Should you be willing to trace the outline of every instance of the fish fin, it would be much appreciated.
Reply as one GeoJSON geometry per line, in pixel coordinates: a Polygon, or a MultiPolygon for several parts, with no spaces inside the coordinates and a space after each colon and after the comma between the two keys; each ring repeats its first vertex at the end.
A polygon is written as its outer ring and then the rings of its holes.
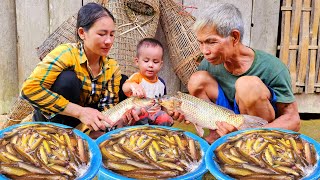
{"type": "Polygon", "coordinates": [[[195,127],[197,132],[200,137],[203,137],[204,133],[204,132],[203,128],[195,124],[194,125],[195,127]]]}
{"type": "Polygon", "coordinates": [[[243,124],[239,127],[238,128],[239,130],[243,129],[252,128],[257,128],[267,124],[269,122],[264,119],[256,116],[246,115],[242,115],[244,116],[244,120],[243,124]]]}

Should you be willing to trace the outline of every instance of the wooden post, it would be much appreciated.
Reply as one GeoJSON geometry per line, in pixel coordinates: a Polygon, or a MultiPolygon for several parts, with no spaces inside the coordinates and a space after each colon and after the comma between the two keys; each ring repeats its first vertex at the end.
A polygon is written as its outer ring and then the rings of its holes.
{"type": "Polygon", "coordinates": [[[16,12],[17,24],[18,46],[18,77],[19,87],[21,88],[22,84],[26,78],[30,75],[32,71],[40,60],[37,56],[36,52],[36,48],[48,37],[49,33],[49,21],[48,4],[48,0],[27,0],[29,1],[21,0],[16,0],[16,12]]]}
{"type": "Polygon", "coordinates": [[[82,4],[84,5],[90,2],[97,2],[99,0],[82,0],[82,4]]]}
{"type": "Polygon", "coordinates": [[[50,34],[54,31],[67,19],[74,14],[78,12],[82,5],[82,0],[49,0],[49,6],[50,30],[50,34]]]}
{"type": "Polygon", "coordinates": [[[234,0],[184,0],[183,3],[183,5],[188,6],[195,6],[197,9],[192,10],[191,14],[197,18],[198,16],[199,18],[200,13],[205,10],[210,6],[210,4],[218,2],[221,3],[227,3],[234,4],[240,11],[241,12],[244,23],[244,34],[242,43],[248,46],[250,45],[251,25],[252,11],[252,1],[246,1],[243,3],[245,1],[234,0]]]}
{"type": "Polygon", "coordinates": [[[0,73],[0,85],[1,83],[0,92],[0,114],[7,113],[12,105],[18,94],[17,62],[16,35],[16,31],[15,8],[15,1],[9,0],[2,0],[0,4],[0,20],[1,28],[0,35],[1,39],[0,44],[0,58],[1,56],[0,65],[1,68],[0,73]]]}
{"type": "Polygon", "coordinates": [[[253,0],[252,22],[250,43],[250,47],[257,49],[259,49],[269,53],[273,55],[276,55],[277,47],[278,29],[280,8],[280,1],[278,0],[267,0],[269,1],[261,0],[255,0],[254,2],[253,0]]]}

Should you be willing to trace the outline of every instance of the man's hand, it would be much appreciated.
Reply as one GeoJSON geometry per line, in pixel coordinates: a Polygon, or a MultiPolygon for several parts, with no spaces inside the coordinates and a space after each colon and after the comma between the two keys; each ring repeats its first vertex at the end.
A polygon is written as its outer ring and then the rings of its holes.
{"type": "Polygon", "coordinates": [[[228,123],[224,122],[218,122],[220,121],[216,122],[217,127],[217,131],[216,129],[217,134],[221,135],[219,136],[221,137],[234,131],[237,131],[237,128],[228,123]]]}
{"type": "Polygon", "coordinates": [[[186,120],[185,119],[184,115],[182,115],[184,114],[178,111],[174,110],[175,111],[171,111],[167,113],[173,118],[173,120],[180,122],[184,121],[186,124],[189,124],[190,122],[186,120]]]}
{"type": "Polygon", "coordinates": [[[214,130],[210,129],[209,131],[209,135],[205,137],[205,140],[210,144],[212,143],[219,138],[234,131],[237,131],[237,128],[225,122],[216,122],[217,127],[218,128],[214,130]]]}
{"type": "Polygon", "coordinates": [[[119,124],[122,124],[124,126],[136,124],[134,123],[140,120],[140,117],[139,116],[147,113],[147,112],[144,108],[138,109],[132,108],[128,110],[127,110],[123,116],[122,116],[120,121],[119,124]]]}
{"type": "Polygon", "coordinates": [[[212,144],[213,142],[219,138],[220,138],[220,136],[217,132],[217,130],[214,130],[210,129],[209,131],[209,135],[204,138],[209,144],[212,144]]]}

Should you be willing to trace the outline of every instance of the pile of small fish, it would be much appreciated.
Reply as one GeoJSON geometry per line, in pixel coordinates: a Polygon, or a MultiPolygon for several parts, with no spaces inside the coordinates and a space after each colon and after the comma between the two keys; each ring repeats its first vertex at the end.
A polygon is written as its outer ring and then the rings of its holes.
{"type": "Polygon", "coordinates": [[[99,145],[102,153],[104,167],[127,177],[141,179],[163,179],[175,177],[182,175],[195,169],[198,167],[201,161],[203,153],[198,142],[191,138],[186,136],[182,131],[173,131],[162,128],[156,128],[149,126],[144,126],[140,127],[134,127],[113,135],[113,136],[99,145]]]}
{"type": "Polygon", "coordinates": [[[313,145],[301,138],[299,133],[288,133],[275,130],[262,129],[260,130],[253,130],[242,133],[230,138],[224,143],[215,149],[216,162],[220,165],[221,171],[230,176],[239,179],[279,179],[283,180],[290,179],[300,179],[303,177],[307,176],[314,171],[317,160],[317,156],[313,145]]]}
{"type": "Polygon", "coordinates": [[[58,127],[52,125],[32,124],[27,124],[14,129],[10,132],[5,133],[3,137],[0,140],[0,173],[9,178],[16,179],[74,179],[82,174],[78,172],[84,172],[88,167],[89,158],[88,146],[87,142],[76,135],[72,130],[58,127]]]}

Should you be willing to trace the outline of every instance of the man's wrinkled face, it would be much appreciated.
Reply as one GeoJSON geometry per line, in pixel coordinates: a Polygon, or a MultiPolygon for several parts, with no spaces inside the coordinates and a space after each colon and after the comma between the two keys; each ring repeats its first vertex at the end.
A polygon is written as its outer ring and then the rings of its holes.
{"type": "Polygon", "coordinates": [[[220,64],[226,61],[228,53],[232,48],[232,44],[229,37],[223,37],[217,33],[214,27],[210,26],[205,26],[205,27],[197,31],[196,34],[197,39],[200,44],[200,49],[204,56],[210,63],[215,65],[220,64]]]}

